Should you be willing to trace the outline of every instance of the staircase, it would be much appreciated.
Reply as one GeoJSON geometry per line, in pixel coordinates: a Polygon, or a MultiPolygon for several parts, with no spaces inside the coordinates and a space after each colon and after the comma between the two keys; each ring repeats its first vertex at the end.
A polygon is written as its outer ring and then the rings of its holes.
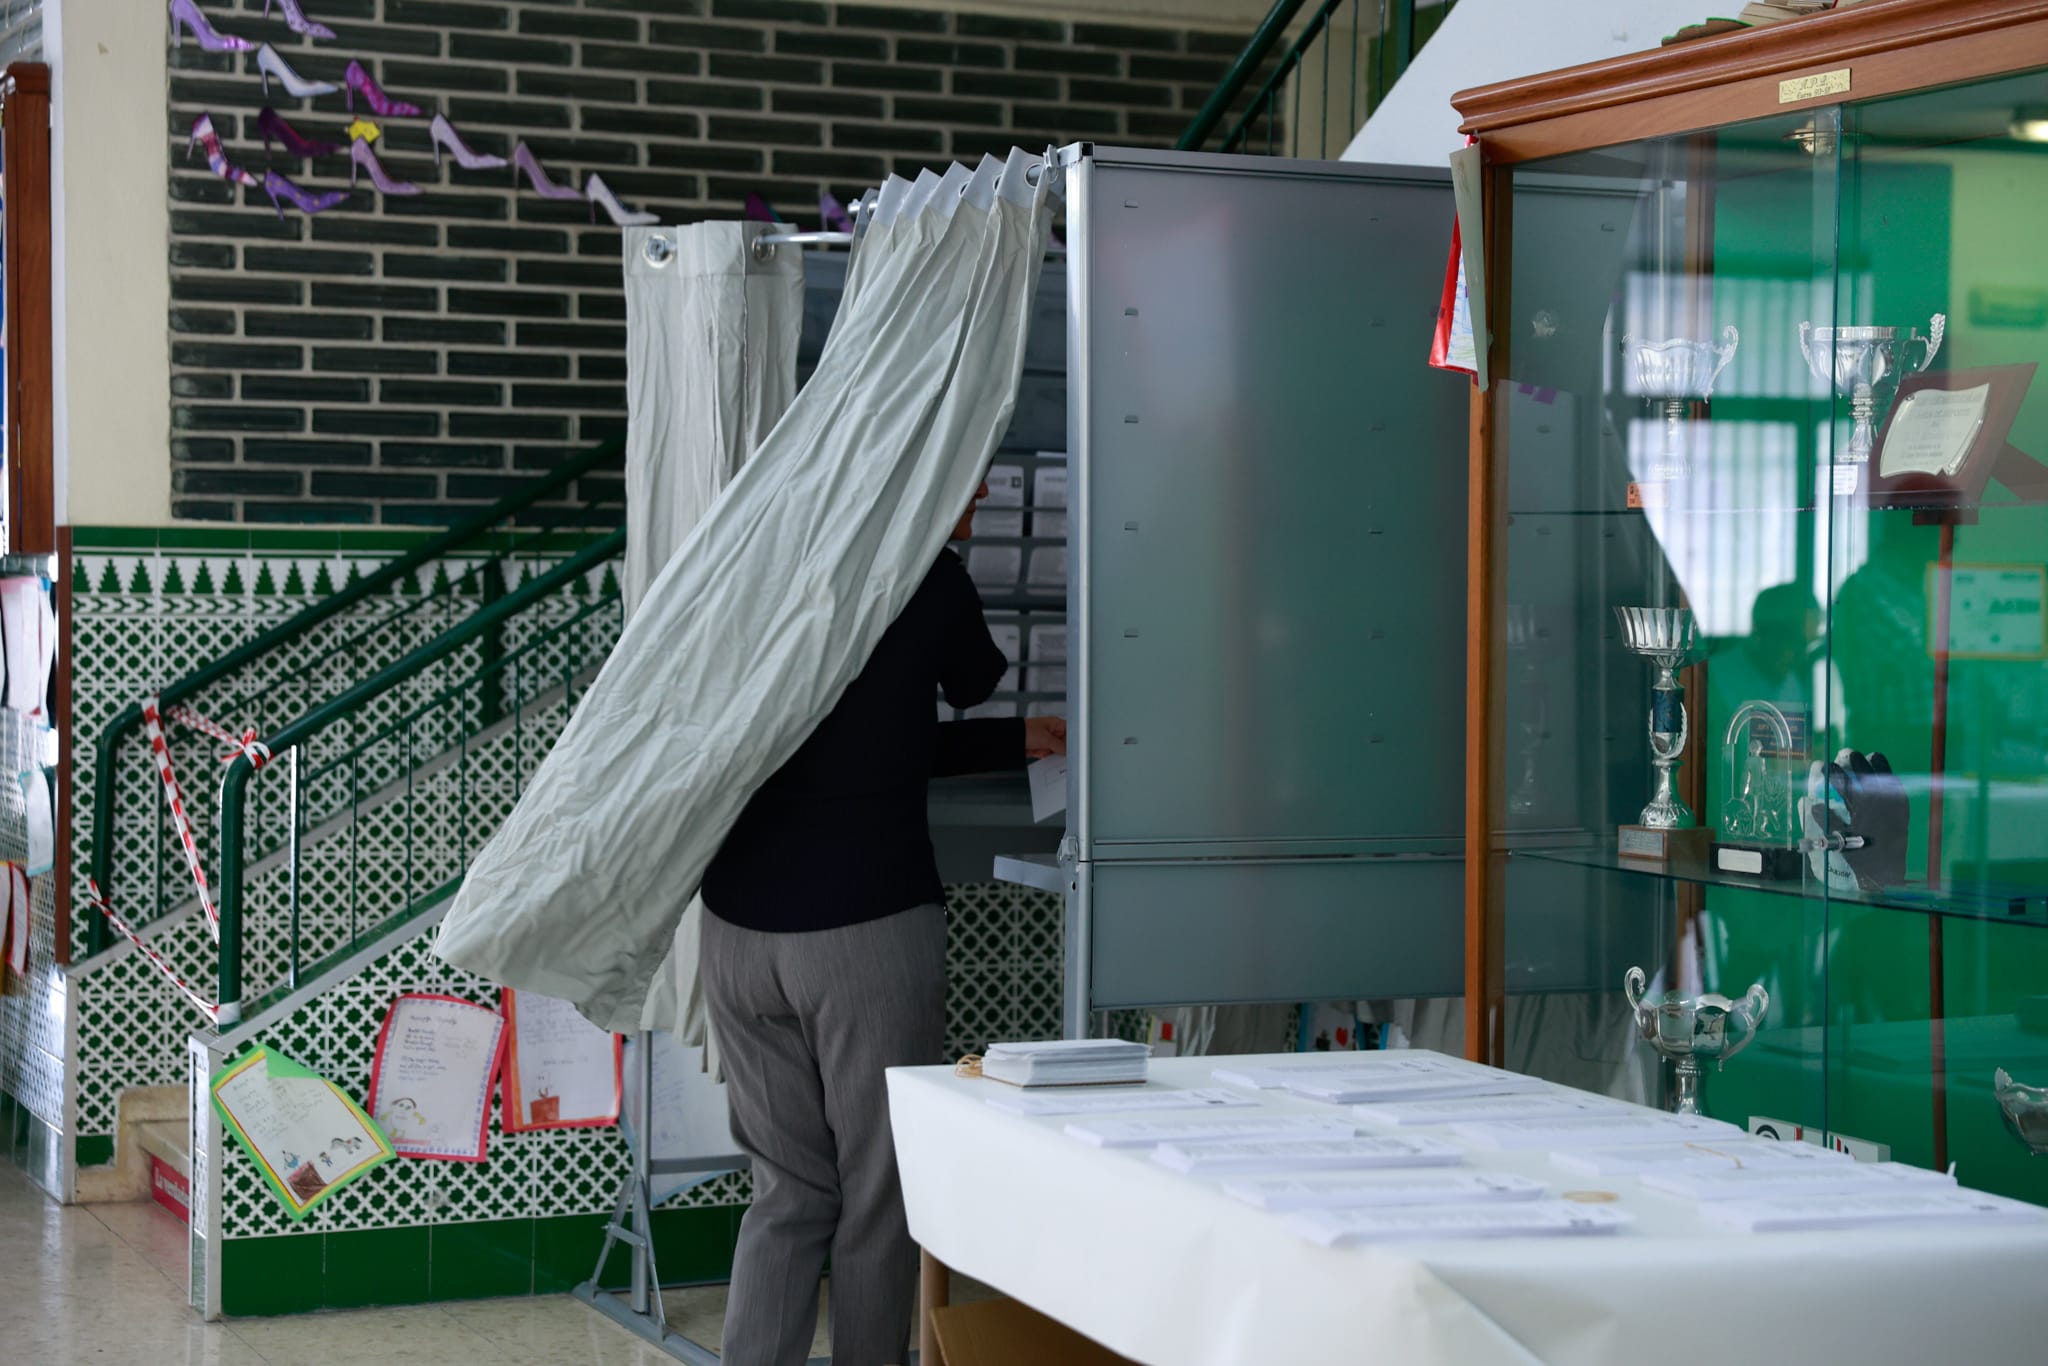
{"type": "MultiPolygon", "coordinates": [[[[192,1059],[241,1046],[235,1023],[291,1000],[361,996],[362,957],[389,953],[422,933],[469,858],[511,807],[610,649],[621,623],[614,566],[623,544],[619,441],[578,456],[472,519],[344,586],[157,695],[165,714],[180,704],[264,743],[274,759],[257,772],[249,747],[216,790],[220,742],[171,721],[164,735],[219,916],[218,941],[180,848],[145,736],[144,707],[131,704],[104,728],[80,807],[90,795],[91,874],[115,914],[94,906],[74,937],[83,953],[63,974],[65,1029],[75,1040],[65,1078],[78,1133],[108,1133],[98,1166],[80,1162],[69,1187],[81,1201],[155,1198],[175,1210],[186,1185],[233,1178],[241,1154],[223,1148],[192,1059]]],[[[217,1264],[222,1222],[237,1211],[215,1199],[194,1205],[195,1269],[217,1264]]],[[[196,1278],[195,1301],[218,1312],[220,1282],[196,1278]]],[[[243,1212],[262,1203],[260,1190],[239,1192],[243,1212]]]]}

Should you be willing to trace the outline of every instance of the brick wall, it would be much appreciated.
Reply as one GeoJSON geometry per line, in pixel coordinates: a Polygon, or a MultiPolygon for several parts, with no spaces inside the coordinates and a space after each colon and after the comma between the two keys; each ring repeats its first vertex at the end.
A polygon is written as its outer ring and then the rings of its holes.
{"type": "MultiPolygon", "coordinates": [[[[364,182],[344,204],[315,218],[274,214],[263,190],[234,188],[185,152],[192,121],[209,112],[234,164],[280,171],[312,191],[348,187],[346,154],[305,162],[264,151],[254,121],[264,102],[252,54],[207,56],[189,42],[169,54],[173,516],[250,522],[443,523],[623,424],[624,330],[617,230],[591,223],[584,203],[544,201],[502,171],[435,170],[426,118],[379,120],[386,168],[427,188],[419,197],[381,197],[364,182]]],[[[1244,35],[795,0],[305,0],[337,39],[308,46],[254,0],[211,0],[215,27],[273,45],[305,77],[338,81],[353,56],[394,96],[446,114],[476,148],[505,156],[524,137],[559,183],[580,184],[595,171],[625,200],[674,222],[735,215],[750,192],[811,227],[824,189],[845,201],[893,170],[1085,138],[1130,145],[1169,145],[1214,86],[1244,35]]],[[[299,102],[272,85],[273,104],[302,134],[340,142],[349,120],[341,94],[299,102]]]]}

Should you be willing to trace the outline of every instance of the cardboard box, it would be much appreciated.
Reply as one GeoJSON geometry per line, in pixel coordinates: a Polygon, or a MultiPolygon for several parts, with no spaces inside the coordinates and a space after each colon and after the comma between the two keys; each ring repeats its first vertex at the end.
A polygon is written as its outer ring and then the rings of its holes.
{"type": "Polygon", "coordinates": [[[937,1309],[933,1314],[933,1324],[943,1359],[937,1366],[1136,1366],[1131,1361],[1014,1300],[1001,1298],[937,1309]]]}

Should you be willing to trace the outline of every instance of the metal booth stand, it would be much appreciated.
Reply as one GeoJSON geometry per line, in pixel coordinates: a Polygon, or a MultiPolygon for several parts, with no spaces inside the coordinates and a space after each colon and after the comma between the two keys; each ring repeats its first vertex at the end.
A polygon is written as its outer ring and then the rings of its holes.
{"type": "MultiPolygon", "coordinates": [[[[631,1169],[621,1188],[592,1277],[574,1289],[573,1296],[676,1359],[697,1366],[717,1366],[721,1354],[669,1328],[660,1294],[661,1285],[652,1234],[653,1179],[657,1177],[723,1172],[746,1167],[745,1156],[666,1158],[653,1156],[652,1108],[654,1061],[653,1035],[644,1031],[636,1035],[635,1066],[638,1076],[637,1096],[627,1097],[627,1117],[636,1140],[631,1146],[631,1169]],[[606,1291],[600,1284],[604,1269],[616,1245],[628,1248],[631,1270],[628,1290],[606,1291]]],[[[829,1366],[829,1358],[813,1358],[810,1366],[829,1366]]]]}

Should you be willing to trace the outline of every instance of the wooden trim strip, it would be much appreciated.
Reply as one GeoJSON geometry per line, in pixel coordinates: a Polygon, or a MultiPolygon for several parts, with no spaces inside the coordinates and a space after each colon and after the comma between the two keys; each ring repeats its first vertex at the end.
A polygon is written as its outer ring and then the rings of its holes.
{"type": "Polygon", "coordinates": [[[8,550],[20,554],[52,553],[56,548],[54,495],[49,71],[42,63],[16,63],[6,68],[3,133],[6,192],[4,203],[6,318],[6,421],[11,437],[8,454],[8,550]]]}

